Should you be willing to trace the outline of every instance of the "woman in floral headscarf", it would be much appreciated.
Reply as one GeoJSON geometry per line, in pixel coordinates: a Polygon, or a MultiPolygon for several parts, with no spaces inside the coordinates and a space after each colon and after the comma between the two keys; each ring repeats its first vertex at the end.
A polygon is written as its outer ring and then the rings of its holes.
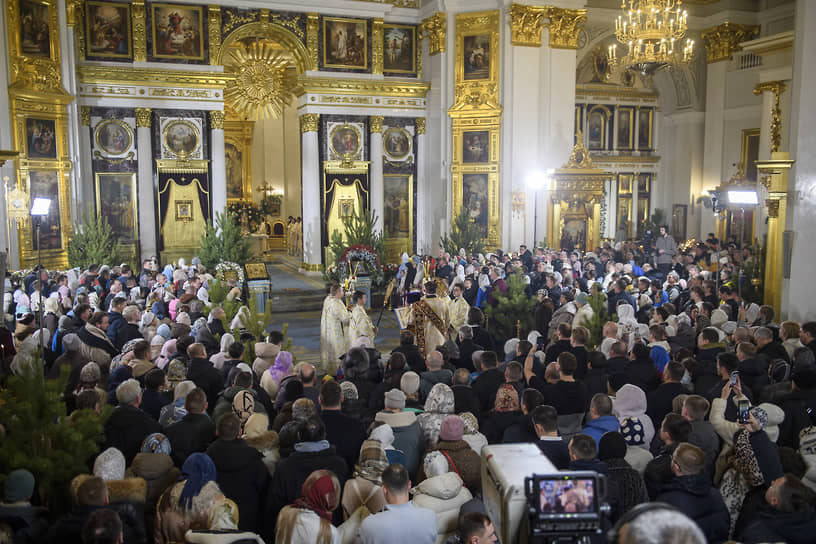
{"type": "Polygon", "coordinates": [[[481,426],[481,431],[485,436],[490,444],[494,444],[501,443],[504,430],[515,422],[521,414],[518,393],[512,385],[508,384],[503,384],[497,391],[494,403],[494,408],[486,416],[481,426]]]}
{"type": "Polygon", "coordinates": [[[429,393],[424,405],[424,413],[418,415],[417,420],[422,428],[425,445],[425,449],[428,450],[435,448],[438,441],[439,432],[442,420],[447,416],[453,414],[455,405],[453,392],[451,388],[445,384],[439,383],[434,385],[429,393]]]}
{"type": "Polygon", "coordinates": [[[380,512],[385,506],[386,502],[381,485],[381,474],[389,464],[383,444],[379,440],[368,439],[363,442],[352,479],[347,480],[344,487],[342,497],[342,503],[344,514],[344,519],[348,519],[360,506],[365,506],[372,513],[380,512]]]}
{"type": "Polygon", "coordinates": [[[275,542],[279,544],[339,544],[341,541],[339,532],[331,523],[333,510],[337,508],[340,500],[340,484],[338,478],[331,472],[324,470],[316,470],[309,475],[302,487],[302,496],[291,505],[283,508],[278,517],[276,531],[275,542]]]}

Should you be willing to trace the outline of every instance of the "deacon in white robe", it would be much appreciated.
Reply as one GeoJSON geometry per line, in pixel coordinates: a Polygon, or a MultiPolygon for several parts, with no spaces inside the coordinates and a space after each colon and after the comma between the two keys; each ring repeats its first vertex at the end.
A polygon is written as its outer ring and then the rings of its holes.
{"type": "Polygon", "coordinates": [[[377,332],[365,308],[367,299],[367,295],[364,292],[356,291],[352,298],[354,305],[351,313],[350,324],[350,335],[349,339],[352,344],[360,337],[367,337],[372,341],[372,345],[377,332]]]}
{"type": "Polygon", "coordinates": [[[321,319],[321,360],[324,370],[333,375],[340,363],[339,358],[348,351],[350,344],[350,313],[347,309],[343,299],[344,293],[342,286],[334,284],[330,289],[330,293],[324,301],[321,319]]]}

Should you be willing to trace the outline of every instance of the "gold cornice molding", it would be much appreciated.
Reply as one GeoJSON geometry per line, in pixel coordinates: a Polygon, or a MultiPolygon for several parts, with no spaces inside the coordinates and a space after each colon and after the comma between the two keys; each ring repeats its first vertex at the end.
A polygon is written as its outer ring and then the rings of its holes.
{"type": "Polygon", "coordinates": [[[787,89],[787,85],[782,81],[770,81],[757,84],[753,90],[754,95],[760,95],[764,92],[772,92],[774,96],[774,100],[771,106],[770,135],[770,151],[773,153],[780,150],[782,136],[781,135],[781,118],[780,95],[787,89]]]}
{"type": "Polygon", "coordinates": [[[371,134],[381,134],[383,129],[384,116],[380,115],[369,116],[369,129],[371,134]]]}
{"type": "Polygon", "coordinates": [[[560,49],[578,49],[578,36],[582,26],[587,20],[587,9],[570,9],[551,6],[546,6],[546,14],[549,20],[545,26],[549,27],[550,39],[549,44],[551,48],[560,49]]]}
{"type": "Polygon", "coordinates": [[[345,95],[374,95],[419,98],[425,98],[430,87],[430,83],[419,82],[412,80],[394,80],[390,78],[386,81],[378,80],[379,81],[361,79],[306,76],[300,75],[295,91],[295,96],[301,96],[307,93],[327,93],[345,95]]]}
{"type": "Polygon", "coordinates": [[[80,106],[79,111],[80,109],[80,124],[83,126],[90,126],[91,109],[90,106],[80,106]]]}
{"type": "Polygon", "coordinates": [[[422,135],[426,134],[426,118],[424,117],[419,117],[415,119],[416,125],[416,134],[418,135],[422,135]]]}
{"type": "Polygon", "coordinates": [[[151,127],[152,119],[152,108],[135,108],[136,122],[137,128],[141,127],[145,127],[147,128],[151,127]]]}
{"type": "Polygon", "coordinates": [[[444,12],[435,12],[432,16],[425,18],[419,28],[420,35],[420,39],[429,38],[429,54],[432,56],[440,53],[444,53],[446,49],[447,25],[447,14],[444,12]]]}
{"type": "Polygon", "coordinates": [[[581,84],[576,86],[576,98],[581,97],[604,98],[616,98],[639,99],[654,101],[656,104],[659,94],[653,91],[615,85],[593,84],[581,84]]]}
{"type": "Polygon", "coordinates": [[[13,160],[17,158],[20,152],[8,150],[0,150],[0,166],[4,166],[5,162],[13,160]]]}
{"type": "Polygon", "coordinates": [[[542,42],[542,30],[544,26],[544,19],[547,15],[547,8],[542,6],[531,6],[513,3],[510,8],[511,41],[512,45],[525,46],[540,47],[542,42]]]}
{"type": "Polygon", "coordinates": [[[653,155],[645,156],[623,155],[610,156],[608,155],[599,155],[590,151],[590,156],[595,164],[610,164],[629,163],[652,164],[658,163],[662,157],[653,155]]]}
{"type": "Polygon", "coordinates": [[[300,123],[301,133],[314,132],[318,132],[319,119],[320,115],[316,113],[308,113],[300,115],[300,123]]]}
{"type": "Polygon", "coordinates": [[[233,79],[229,74],[218,72],[192,72],[176,70],[167,70],[147,69],[113,66],[83,65],[78,67],[79,82],[85,84],[116,84],[145,85],[169,87],[223,89],[233,79]]]}
{"type": "Polygon", "coordinates": [[[706,48],[706,59],[709,64],[726,60],[731,60],[735,52],[741,49],[740,43],[747,41],[759,35],[760,25],[748,25],[725,22],[720,25],[703,31],[702,35],[706,48]]]}

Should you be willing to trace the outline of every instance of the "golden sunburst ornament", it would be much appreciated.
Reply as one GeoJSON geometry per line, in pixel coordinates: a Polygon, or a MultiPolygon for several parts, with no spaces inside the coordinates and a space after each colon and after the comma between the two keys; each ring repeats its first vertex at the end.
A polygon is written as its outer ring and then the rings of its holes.
{"type": "Polygon", "coordinates": [[[287,57],[270,42],[256,41],[245,47],[231,49],[224,65],[236,78],[225,90],[224,97],[232,109],[250,119],[278,118],[293,96],[296,76],[287,57]]]}

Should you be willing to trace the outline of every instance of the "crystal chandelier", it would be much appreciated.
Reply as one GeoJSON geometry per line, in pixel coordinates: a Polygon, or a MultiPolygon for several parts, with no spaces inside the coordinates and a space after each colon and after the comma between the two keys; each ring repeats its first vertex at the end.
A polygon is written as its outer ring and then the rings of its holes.
{"type": "Polygon", "coordinates": [[[669,66],[687,63],[693,58],[693,40],[687,38],[680,51],[680,41],[686,36],[687,26],[687,12],[681,9],[682,0],[622,0],[621,7],[623,14],[618,16],[615,22],[615,34],[617,39],[628,52],[619,58],[616,53],[617,44],[609,46],[608,56],[612,64],[619,65],[647,76],[669,66]]]}

